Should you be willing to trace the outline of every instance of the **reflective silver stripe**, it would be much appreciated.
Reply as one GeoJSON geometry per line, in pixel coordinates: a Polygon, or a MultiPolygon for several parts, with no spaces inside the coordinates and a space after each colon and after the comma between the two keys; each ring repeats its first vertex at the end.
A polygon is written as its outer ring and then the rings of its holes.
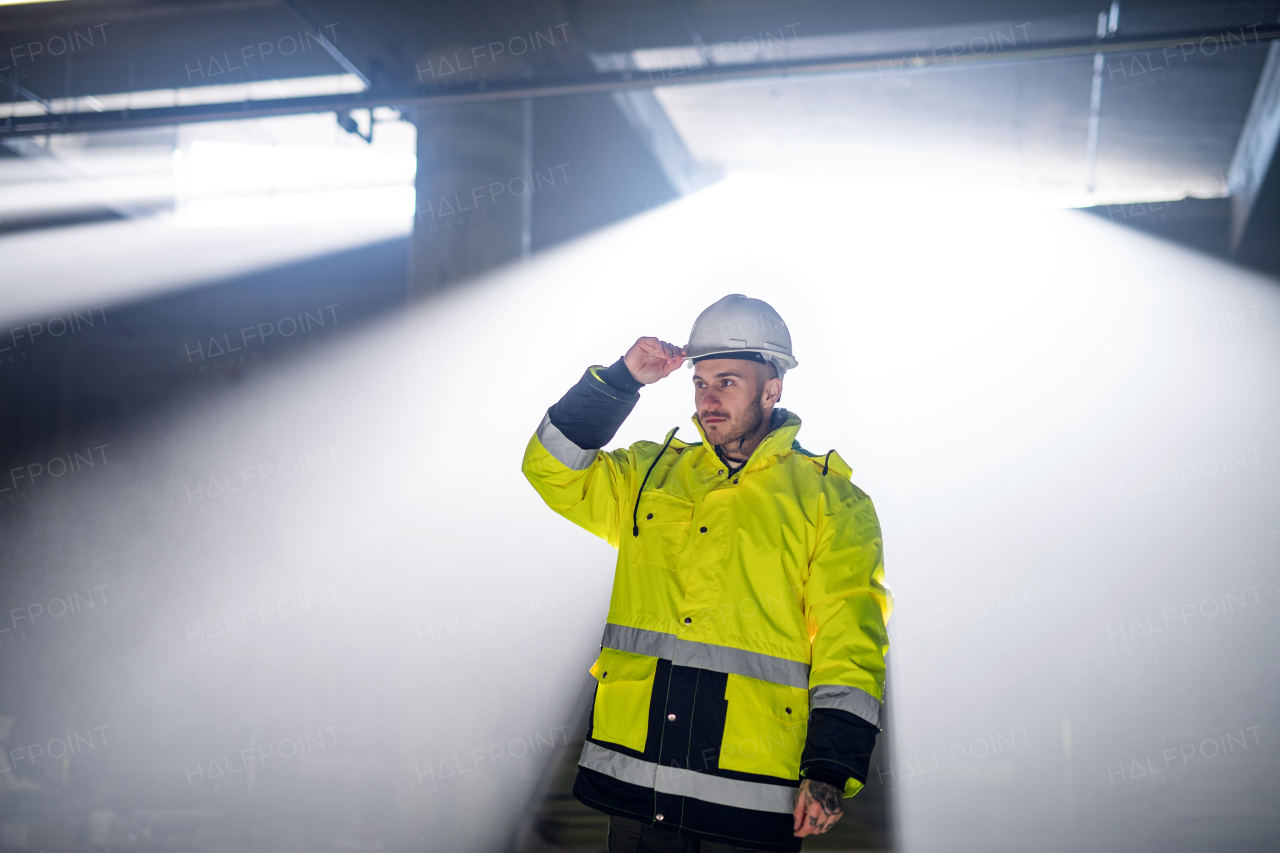
{"type": "Polygon", "coordinates": [[[679,639],[673,634],[623,626],[607,623],[601,645],[609,648],[668,659],[679,665],[741,675],[808,690],[809,665],[801,662],[735,648],[679,639]]]}
{"type": "Polygon", "coordinates": [[[660,793],[690,797],[704,802],[773,813],[791,814],[795,806],[796,787],[729,779],[671,767],[666,767],[618,753],[594,743],[586,742],[579,760],[579,765],[627,783],[654,789],[660,793]]]}
{"type": "Polygon", "coordinates": [[[746,676],[771,682],[788,685],[803,690],[809,687],[809,664],[740,649],[677,639],[675,655],[672,659],[675,664],[746,676]]]}
{"type": "Polygon", "coordinates": [[[543,419],[537,430],[537,435],[544,448],[561,463],[572,470],[584,470],[590,466],[599,452],[598,449],[582,449],[571,441],[551,422],[548,413],[543,419]]]}
{"type": "Polygon", "coordinates": [[[627,783],[654,789],[658,764],[630,757],[587,741],[580,756],[579,765],[627,783]]]}
{"type": "Polygon", "coordinates": [[[613,649],[672,660],[674,654],[677,640],[676,635],[607,623],[602,640],[602,646],[613,649]]]}
{"type": "Polygon", "coordinates": [[[817,685],[810,690],[810,711],[820,708],[830,708],[843,710],[861,718],[878,727],[881,709],[881,702],[866,691],[856,687],[836,685],[817,685]]]}

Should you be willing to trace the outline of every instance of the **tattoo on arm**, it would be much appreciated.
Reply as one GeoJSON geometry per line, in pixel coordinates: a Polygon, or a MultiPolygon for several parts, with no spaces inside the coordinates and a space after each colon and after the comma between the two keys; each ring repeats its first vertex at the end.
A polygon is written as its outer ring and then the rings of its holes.
{"type": "Polygon", "coordinates": [[[834,786],[814,779],[807,779],[808,787],[807,794],[811,801],[818,802],[827,816],[834,815],[842,813],[842,791],[834,786]]]}

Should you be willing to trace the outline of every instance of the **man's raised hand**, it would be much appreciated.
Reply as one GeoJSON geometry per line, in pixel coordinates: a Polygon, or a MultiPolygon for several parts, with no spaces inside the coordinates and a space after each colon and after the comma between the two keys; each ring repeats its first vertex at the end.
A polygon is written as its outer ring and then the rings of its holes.
{"type": "Polygon", "coordinates": [[[645,384],[651,384],[664,378],[684,363],[685,355],[683,348],[652,337],[641,337],[628,351],[624,357],[624,362],[632,377],[638,382],[645,384]]]}

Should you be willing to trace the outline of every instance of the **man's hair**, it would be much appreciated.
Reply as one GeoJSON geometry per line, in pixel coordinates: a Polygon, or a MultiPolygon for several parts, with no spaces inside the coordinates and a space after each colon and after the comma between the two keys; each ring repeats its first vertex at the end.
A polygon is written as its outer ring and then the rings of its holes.
{"type": "Polygon", "coordinates": [[[693,364],[716,359],[730,359],[744,361],[750,363],[755,367],[754,374],[758,381],[758,388],[762,389],[765,382],[774,378],[782,379],[782,375],[774,362],[753,351],[745,353],[718,353],[700,357],[693,359],[693,364]]]}

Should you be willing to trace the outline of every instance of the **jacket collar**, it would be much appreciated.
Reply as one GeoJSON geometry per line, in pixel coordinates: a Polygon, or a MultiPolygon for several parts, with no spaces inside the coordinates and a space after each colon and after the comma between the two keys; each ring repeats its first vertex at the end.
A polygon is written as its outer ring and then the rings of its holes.
{"type": "MultiPolygon", "coordinates": [[[[747,461],[743,470],[752,470],[772,463],[773,459],[791,451],[801,425],[801,419],[794,413],[777,406],[773,411],[772,429],[755,449],[747,461]]],[[[691,417],[707,451],[704,458],[711,464],[719,465],[720,461],[707,437],[696,413],[691,417]]]]}

